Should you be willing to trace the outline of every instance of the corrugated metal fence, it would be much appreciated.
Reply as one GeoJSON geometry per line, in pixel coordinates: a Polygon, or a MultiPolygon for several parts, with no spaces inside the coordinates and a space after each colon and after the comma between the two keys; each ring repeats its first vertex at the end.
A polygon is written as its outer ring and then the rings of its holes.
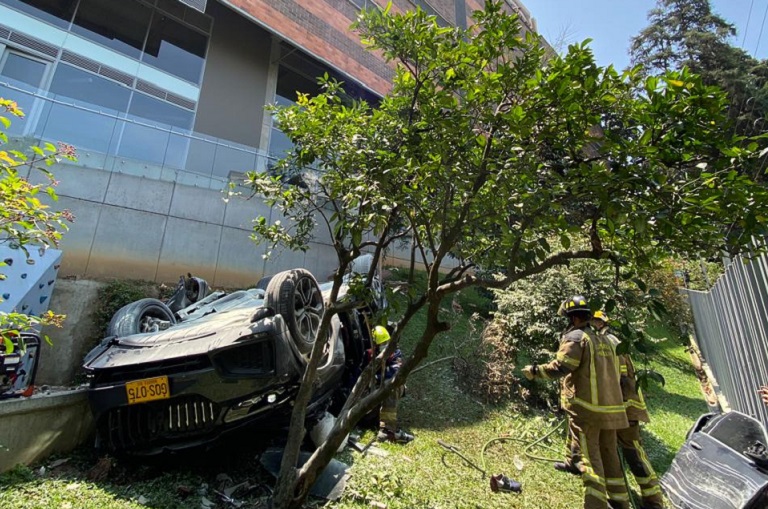
{"type": "Polygon", "coordinates": [[[768,385],[768,256],[762,255],[749,261],[738,259],[729,264],[724,275],[720,277],[712,289],[707,292],[687,290],[694,317],[696,338],[705,361],[709,364],[722,393],[731,408],[756,418],[768,428],[768,409],[756,392],[761,385],[768,385]]]}

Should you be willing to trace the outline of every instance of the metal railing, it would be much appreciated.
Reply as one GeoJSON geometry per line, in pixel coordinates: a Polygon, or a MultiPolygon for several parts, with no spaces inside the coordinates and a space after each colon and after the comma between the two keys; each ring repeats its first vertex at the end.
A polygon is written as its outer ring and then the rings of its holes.
{"type": "Polygon", "coordinates": [[[709,292],[686,290],[693,313],[696,338],[704,359],[709,365],[724,397],[731,408],[756,418],[768,428],[768,408],[761,400],[757,390],[763,385],[768,385],[768,256],[764,254],[748,259],[739,257],[729,264],[725,272],[709,292]]]}
{"type": "Polygon", "coordinates": [[[13,119],[7,134],[16,140],[20,148],[43,141],[68,143],[76,147],[81,164],[102,169],[216,189],[224,189],[228,184],[232,175],[254,170],[264,172],[274,164],[276,159],[260,149],[153,121],[64,96],[52,94],[3,78],[0,82],[0,97],[16,100],[25,113],[24,119],[13,119]]]}

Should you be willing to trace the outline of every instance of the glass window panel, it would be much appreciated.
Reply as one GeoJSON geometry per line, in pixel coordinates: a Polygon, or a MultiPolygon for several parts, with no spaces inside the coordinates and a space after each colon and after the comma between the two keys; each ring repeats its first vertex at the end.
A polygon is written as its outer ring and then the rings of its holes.
{"type": "Polygon", "coordinates": [[[209,34],[211,30],[212,18],[194,9],[190,8],[186,8],[185,14],[183,19],[186,23],[198,28],[209,34]]]}
{"type": "Polygon", "coordinates": [[[0,79],[0,97],[6,99],[15,101],[25,115],[24,117],[17,117],[6,115],[11,122],[11,126],[5,131],[10,135],[19,135],[26,131],[30,122],[29,115],[32,111],[36,101],[29,85],[2,76],[0,79]]]}
{"type": "Polygon", "coordinates": [[[6,5],[28,14],[34,17],[63,28],[68,27],[77,4],[77,0],[0,0],[0,4],[6,5]]]}
{"type": "Polygon", "coordinates": [[[94,112],[84,110],[70,105],[53,103],[50,107],[42,133],[42,139],[54,142],[60,141],[72,144],[79,150],[88,150],[103,153],[108,153],[117,120],[113,117],[94,112]]]}
{"type": "Polygon", "coordinates": [[[139,58],[149,25],[152,8],[133,0],[108,1],[98,0],[82,0],[74,21],[72,31],[98,43],[135,58],[139,58]]]}
{"type": "Polygon", "coordinates": [[[226,178],[233,172],[243,173],[255,170],[256,154],[252,149],[240,148],[236,146],[220,144],[216,150],[213,171],[213,175],[226,178]]]}
{"type": "Polygon", "coordinates": [[[153,127],[126,122],[121,133],[118,155],[132,159],[159,165],[163,164],[168,147],[170,132],[153,127]]]}
{"type": "Polygon", "coordinates": [[[205,56],[207,41],[206,36],[188,27],[161,13],[157,12],[152,22],[146,47],[142,59],[146,63],[193,83],[199,83],[205,56]]]}
{"type": "Polygon", "coordinates": [[[288,137],[283,132],[276,128],[271,131],[269,150],[269,155],[277,159],[284,158],[293,147],[293,145],[288,137]]]}
{"type": "Polygon", "coordinates": [[[129,110],[130,115],[160,126],[173,126],[185,129],[191,129],[194,117],[194,113],[171,104],[137,92],[134,95],[129,110]]]}
{"type": "Polygon", "coordinates": [[[190,140],[189,136],[185,134],[178,134],[172,132],[169,136],[163,167],[169,168],[182,169],[186,169],[187,154],[189,153],[190,140]]]}
{"type": "Polygon", "coordinates": [[[67,97],[89,105],[97,105],[114,111],[123,113],[127,111],[128,103],[131,92],[129,88],[96,75],[65,64],[60,63],[57,67],[49,90],[57,95],[67,97]]]}
{"type": "Polygon", "coordinates": [[[0,75],[16,80],[29,85],[36,89],[40,87],[46,68],[47,64],[43,62],[29,58],[23,56],[15,53],[8,53],[5,61],[0,71],[0,75]]]}
{"type": "Polygon", "coordinates": [[[190,140],[189,153],[186,162],[185,170],[206,175],[211,175],[217,146],[216,140],[207,140],[202,138],[196,132],[196,137],[190,140]]]}
{"type": "Polygon", "coordinates": [[[320,87],[316,81],[301,75],[281,65],[278,74],[278,80],[276,88],[276,102],[281,105],[290,104],[295,104],[297,97],[297,92],[307,93],[313,96],[318,95],[321,91],[320,87]]]}

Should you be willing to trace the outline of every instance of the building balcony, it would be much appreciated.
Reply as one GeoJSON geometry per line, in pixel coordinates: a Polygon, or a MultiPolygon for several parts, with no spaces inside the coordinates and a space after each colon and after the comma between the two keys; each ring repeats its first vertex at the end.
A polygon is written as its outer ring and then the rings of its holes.
{"type": "Polygon", "coordinates": [[[25,84],[2,77],[0,81],[0,97],[15,100],[26,115],[22,118],[11,118],[12,124],[7,131],[11,148],[20,150],[42,142],[63,142],[73,145],[77,149],[78,165],[216,190],[223,190],[238,176],[248,171],[267,171],[276,159],[260,149],[139,117],[82,101],[32,88],[25,84]]]}

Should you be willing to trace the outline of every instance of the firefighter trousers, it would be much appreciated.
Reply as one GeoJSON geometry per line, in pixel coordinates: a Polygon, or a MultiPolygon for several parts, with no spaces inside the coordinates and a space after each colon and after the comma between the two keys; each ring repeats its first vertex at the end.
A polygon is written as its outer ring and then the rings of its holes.
{"type": "Polygon", "coordinates": [[[591,425],[574,422],[572,426],[578,430],[581,461],[582,479],[584,486],[584,509],[629,509],[629,498],[618,454],[616,430],[601,429],[591,425]]]}
{"type": "Polygon", "coordinates": [[[663,509],[663,499],[657,476],[646,454],[641,442],[639,422],[630,420],[630,427],[617,431],[618,443],[624,457],[640,488],[644,508],[651,509],[663,509]]]}
{"type": "Polygon", "coordinates": [[[395,388],[380,406],[380,428],[389,430],[395,432],[399,430],[397,417],[399,400],[403,395],[405,390],[403,386],[395,388]]]}

